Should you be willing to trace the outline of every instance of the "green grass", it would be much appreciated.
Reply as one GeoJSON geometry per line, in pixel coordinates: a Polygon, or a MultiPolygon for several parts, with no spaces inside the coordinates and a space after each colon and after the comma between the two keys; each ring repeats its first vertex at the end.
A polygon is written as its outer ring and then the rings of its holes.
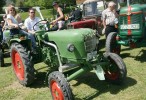
{"type": "MultiPolygon", "coordinates": [[[[122,57],[127,67],[127,77],[125,81],[121,86],[115,85],[113,85],[107,82],[103,81],[99,81],[95,73],[91,72],[74,80],[71,81],[70,84],[71,87],[75,98],[75,100],[146,100],[146,94],[145,96],[146,90],[146,47],[137,48],[133,49],[130,49],[126,47],[122,47],[121,57],[122,57]]],[[[5,67],[1,67],[0,70],[0,100],[51,100],[51,95],[48,86],[44,84],[44,80],[45,74],[47,71],[46,65],[43,63],[36,64],[35,67],[38,72],[35,82],[29,87],[24,87],[21,85],[19,83],[16,79],[12,68],[9,63],[11,63],[10,58],[5,58],[5,61],[7,66],[5,67]]],[[[102,53],[104,50],[104,39],[101,39],[102,43],[102,53]]]]}

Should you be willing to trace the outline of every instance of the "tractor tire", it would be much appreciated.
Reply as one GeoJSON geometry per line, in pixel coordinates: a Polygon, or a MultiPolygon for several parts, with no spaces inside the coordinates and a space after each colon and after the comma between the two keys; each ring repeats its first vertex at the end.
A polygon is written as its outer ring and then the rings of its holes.
{"type": "Polygon", "coordinates": [[[24,48],[21,44],[17,43],[14,43],[11,45],[10,54],[12,62],[13,69],[16,76],[19,81],[20,84],[24,86],[28,86],[33,83],[35,77],[34,73],[34,69],[32,61],[30,54],[26,49],[27,48],[24,48]]]}
{"type": "Polygon", "coordinates": [[[74,100],[73,95],[73,94],[69,85],[69,84],[66,79],[62,73],[58,71],[55,71],[51,73],[50,74],[48,78],[48,82],[50,90],[53,100],[74,100]]]}
{"type": "Polygon", "coordinates": [[[119,55],[121,51],[121,46],[119,43],[118,45],[116,39],[117,33],[115,32],[111,32],[107,37],[106,42],[106,46],[105,44],[106,48],[106,52],[108,52],[115,53],[119,55]]]}
{"type": "Polygon", "coordinates": [[[106,67],[104,71],[105,71],[105,79],[110,82],[114,84],[122,84],[124,81],[127,75],[127,71],[126,66],[121,57],[118,55],[114,53],[107,53],[106,58],[109,60],[110,64],[106,67]]]}
{"type": "Polygon", "coordinates": [[[4,54],[1,48],[0,50],[0,67],[4,67],[4,54]]]}

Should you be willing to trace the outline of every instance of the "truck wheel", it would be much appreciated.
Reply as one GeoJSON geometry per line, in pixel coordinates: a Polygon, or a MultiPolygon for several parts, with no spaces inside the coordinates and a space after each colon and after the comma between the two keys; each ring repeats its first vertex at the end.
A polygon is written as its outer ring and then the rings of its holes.
{"type": "Polygon", "coordinates": [[[116,84],[120,84],[125,80],[127,73],[126,65],[125,64],[121,58],[121,57],[114,53],[109,53],[105,56],[109,59],[109,63],[111,63],[106,67],[105,72],[105,76],[106,80],[112,83],[116,84]]]}
{"type": "Polygon", "coordinates": [[[12,63],[13,69],[16,76],[20,83],[21,84],[25,86],[27,86],[31,84],[34,80],[35,76],[34,77],[34,72],[33,63],[32,63],[30,54],[22,45],[17,43],[13,43],[11,46],[10,52],[12,63]]]}
{"type": "Polygon", "coordinates": [[[51,73],[48,78],[48,82],[51,93],[53,100],[73,100],[73,95],[70,87],[69,86],[69,85],[66,79],[62,73],[57,71],[55,71],[51,73]]]}
{"type": "Polygon", "coordinates": [[[4,55],[2,49],[0,49],[0,67],[4,67],[4,55]]]}
{"type": "Polygon", "coordinates": [[[116,32],[112,32],[107,36],[106,43],[106,52],[110,52],[115,53],[119,55],[121,50],[121,45],[117,44],[116,38],[117,34],[116,32]]]}

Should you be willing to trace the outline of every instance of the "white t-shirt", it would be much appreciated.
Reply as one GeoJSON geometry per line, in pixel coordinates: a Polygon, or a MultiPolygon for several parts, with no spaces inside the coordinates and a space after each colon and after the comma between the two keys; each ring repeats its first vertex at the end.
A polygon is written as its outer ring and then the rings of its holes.
{"type": "MultiPolygon", "coordinates": [[[[7,19],[11,19],[11,20],[13,24],[17,24],[18,26],[18,21],[10,14],[8,14],[7,17],[7,19]]],[[[8,23],[7,21],[8,25],[10,24],[8,23]]]]}
{"type": "MultiPolygon", "coordinates": [[[[35,17],[33,20],[29,17],[25,20],[24,24],[26,28],[27,27],[28,30],[33,31],[34,31],[33,28],[34,25],[41,20],[39,17],[35,17]]],[[[35,30],[39,30],[39,27],[37,26],[35,26],[35,30]]]]}

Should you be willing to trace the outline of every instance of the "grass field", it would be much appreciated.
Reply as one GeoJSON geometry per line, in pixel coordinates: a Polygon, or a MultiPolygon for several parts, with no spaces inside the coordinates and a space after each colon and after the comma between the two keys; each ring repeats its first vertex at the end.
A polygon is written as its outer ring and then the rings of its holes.
{"type": "MultiPolygon", "coordinates": [[[[117,85],[113,85],[104,81],[99,81],[96,75],[92,72],[88,73],[85,75],[80,77],[75,80],[72,80],[70,83],[75,99],[76,100],[146,100],[146,94],[145,96],[146,90],[146,47],[137,48],[133,49],[130,49],[126,47],[122,47],[122,49],[121,56],[126,64],[127,68],[127,77],[123,85],[119,86],[117,85]]],[[[44,84],[45,72],[46,74],[47,70],[46,65],[43,63],[36,64],[35,67],[38,72],[38,74],[36,74],[36,78],[34,83],[29,87],[24,87],[18,83],[17,79],[16,79],[12,69],[11,62],[9,57],[5,58],[6,67],[1,67],[0,70],[0,100],[52,100],[51,95],[48,86],[44,84]]],[[[104,50],[104,39],[101,39],[102,44],[102,53],[104,50]]]]}

